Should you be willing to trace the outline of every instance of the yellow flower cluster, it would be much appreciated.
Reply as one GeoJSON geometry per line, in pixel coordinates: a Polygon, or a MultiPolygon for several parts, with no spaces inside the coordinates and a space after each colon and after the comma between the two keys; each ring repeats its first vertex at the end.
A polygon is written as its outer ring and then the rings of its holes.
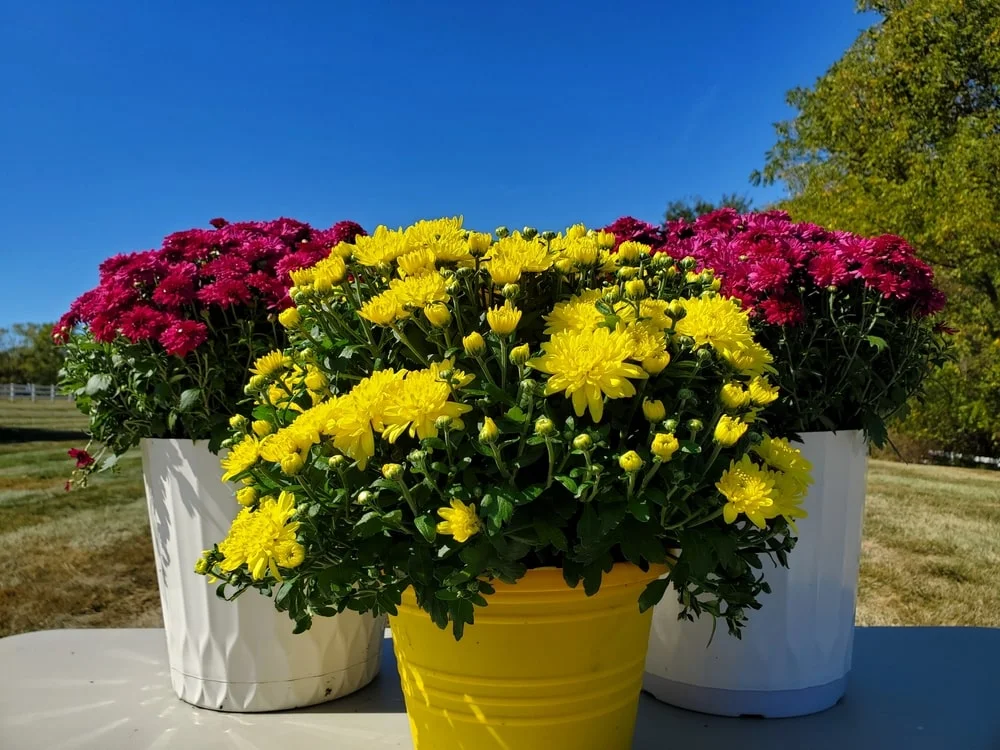
{"type": "Polygon", "coordinates": [[[763,527],[767,519],[783,516],[791,522],[808,514],[799,506],[811,482],[811,464],[785,439],[765,436],[762,442],[753,450],[763,462],[763,466],[756,462],[748,455],[743,455],[739,461],[732,461],[716,486],[727,501],[723,508],[724,519],[730,524],[742,513],[758,527],[763,527]]]}
{"type": "Polygon", "coordinates": [[[282,491],[277,499],[270,497],[263,498],[257,508],[244,507],[233,522],[227,536],[218,546],[222,559],[219,567],[227,573],[246,566],[254,580],[262,580],[268,571],[276,580],[282,580],[280,568],[292,569],[304,562],[305,552],[303,545],[296,540],[296,533],[301,523],[289,520],[295,515],[295,498],[292,493],[282,491]]]}

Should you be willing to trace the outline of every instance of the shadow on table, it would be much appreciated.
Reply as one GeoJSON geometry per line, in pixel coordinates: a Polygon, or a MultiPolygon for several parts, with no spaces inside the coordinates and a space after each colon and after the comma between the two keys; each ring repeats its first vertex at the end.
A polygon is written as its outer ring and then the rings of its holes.
{"type": "MultiPolygon", "coordinates": [[[[846,697],[834,708],[814,716],[788,719],[721,718],[678,709],[662,704],[644,693],[641,698],[633,750],[654,750],[692,746],[705,750],[774,750],[778,748],[807,748],[811,750],[930,749],[982,750],[1000,749],[1000,713],[995,709],[1000,667],[1000,632],[985,628],[896,628],[858,628],[855,642],[854,667],[846,697]]],[[[369,686],[355,695],[295,712],[323,714],[364,713],[403,713],[405,708],[396,673],[396,664],[389,639],[384,642],[381,675],[369,686]]]]}

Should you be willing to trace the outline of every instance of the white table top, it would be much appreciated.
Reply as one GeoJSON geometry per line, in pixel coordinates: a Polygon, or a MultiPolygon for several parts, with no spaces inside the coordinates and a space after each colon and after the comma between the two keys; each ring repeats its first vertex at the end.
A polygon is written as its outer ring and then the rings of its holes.
{"type": "MultiPolygon", "coordinates": [[[[223,748],[238,750],[374,750],[412,747],[390,642],[386,640],[382,674],[372,685],[353,696],[312,708],[267,714],[229,714],[194,708],[176,699],[169,685],[163,631],[154,629],[44,631],[0,639],[0,749],[11,750],[192,750],[223,748]]],[[[649,749],[832,750],[975,750],[1000,749],[1000,629],[964,628],[858,628],[849,695],[835,708],[810,718],[777,720],[719,718],[670,708],[643,694],[633,748],[649,749]]]]}

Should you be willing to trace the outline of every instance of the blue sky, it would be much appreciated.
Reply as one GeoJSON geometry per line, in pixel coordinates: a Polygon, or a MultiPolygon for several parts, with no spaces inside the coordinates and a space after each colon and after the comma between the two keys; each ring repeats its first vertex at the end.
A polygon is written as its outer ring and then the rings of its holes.
{"type": "Polygon", "coordinates": [[[529,224],[556,229],[579,220],[597,226],[626,213],[656,221],[670,198],[741,191],[764,203],[780,191],[750,188],[748,177],[774,139],[771,123],[788,115],[783,94],[792,86],[812,84],[871,20],[855,14],[850,0],[687,3],[661,2],[342,2],[141,3],[130,0],[21,2],[0,5],[0,220],[0,323],[56,320],[73,298],[95,284],[99,260],[117,252],[155,247],[165,234],[222,216],[231,220],[289,215],[324,227],[347,217],[368,227],[461,212],[474,228],[529,224]]]}

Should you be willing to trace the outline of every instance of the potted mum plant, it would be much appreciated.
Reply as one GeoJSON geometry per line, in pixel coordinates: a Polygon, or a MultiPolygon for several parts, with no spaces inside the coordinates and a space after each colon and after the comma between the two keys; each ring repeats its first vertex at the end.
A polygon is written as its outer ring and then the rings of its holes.
{"type": "Polygon", "coordinates": [[[934,287],[932,271],[900,237],[867,238],[792,221],[780,211],[742,215],[726,208],[693,221],[672,221],[658,231],[625,218],[611,227],[624,239],[637,231],[657,231],[653,243],[680,263],[694,284],[714,277],[721,293],[741,301],[761,343],[775,353],[774,374],[780,395],[768,412],[769,424],[780,433],[800,436],[803,455],[814,465],[816,481],[802,504],[812,522],[803,525],[795,567],[769,576],[773,591],[766,609],[755,615],[742,644],[718,639],[705,649],[710,633],[697,623],[676,627],[677,608],[667,601],[655,613],[645,687],[662,700],[688,708],[729,715],[790,716],[829,708],[844,694],[851,658],[869,441],[880,446],[887,440],[886,420],[905,412],[908,399],[918,394],[928,373],[943,361],[946,351],[942,327],[932,317],[943,308],[944,296],[934,287]]]}
{"type": "Polygon", "coordinates": [[[674,261],[635,241],[610,254],[614,236],[574,226],[562,234],[497,230],[496,236],[464,230],[460,219],[440,219],[393,231],[383,228],[337,247],[327,259],[294,273],[297,319],[288,348],[269,357],[249,380],[262,430],[235,429],[224,473],[254,499],[237,515],[227,536],[205,553],[200,569],[221,580],[220,593],[264,592],[304,630],[319,618],[352,612],[387,612],[416,747],[625,749],[631,745],[652,607],[673,582],[687,617],[708,613],[737,633],[767,585],[759,573],[762,556],[784,561],[793,541],[788,529],[810,477],[797,452],[767,422],[767,405],[777,394],[765,374],[772,355],[754,339],[746,312],[708,286],[687,284],[674,261]],[[323,375],[331,392],[319,400],[300,383],[282,384],[288,372],[313,366],[323,375]]]}
{"type": "MultiPolygon", "coordinates": [[[[234,423],[246,423],[250,406],[242,389],[246,368],[284,338],[283,326],[295,312],[287,295],[289,271],[325,257],[331,247],[362,232],[358,225],[345,221],[321,232],[294,220],[228,223],[218,218],[210,230],[195,229],[168,235],[160,249],[112,257],[101,265],[99,286],[79,297],[55,329],[67,357],[61,385],[90,419],[90,432],[100,451],[75,451],[77,482],[84,482],[91,471],[112,467],[124,452],[140,444],[173,688],[181,699],[196,705],[230,711],[259,711],[307,705],[351,692],[370,681],[377,671],[383,625],[371,616],[354,616],[326,624],[306,638],[293,637],[289,623],[265,603],[250,597],[231,607],[216,599],[189,569],[194,559],[225,530],[237,504],[231,489],[219,482],[216,456],[233,414],[234,423]]],[[[286,372],[286,380],[302,384],[318,394],[326,392],[314,367],[286,372]]]]}

